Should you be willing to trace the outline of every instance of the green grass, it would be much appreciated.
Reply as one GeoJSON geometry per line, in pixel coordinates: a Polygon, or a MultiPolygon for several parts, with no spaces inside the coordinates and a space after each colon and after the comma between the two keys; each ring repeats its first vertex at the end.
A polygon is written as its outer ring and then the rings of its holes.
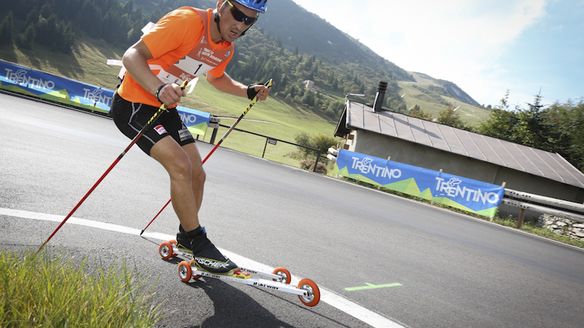
{"type": "Polygon", "coordinates": [[[86,263],[76,264],[61,258],[49,259],[45,256],[32,254],[22,256],[0,251],[0,327],[152,327],[158,320],[157,310],[151,308],[149,299],[124,266],[120,269],[111,269],[88,275],[86,263]]]}
{"type": "MultiPolygon", "coordinates": [[[[553,232],[545,228],[538,226],[531,222],[525,222],[520,230],[536,235],[560,242],[581,248],[584,248],[584,240],[577,239],[570,237],[566,235],[561,235],[553,232]]],[[[501,218],[503,217],[494,217],[493,222],[506,226],[516,228],[517,222],[515,218],[509,217],[501,218]]]]}

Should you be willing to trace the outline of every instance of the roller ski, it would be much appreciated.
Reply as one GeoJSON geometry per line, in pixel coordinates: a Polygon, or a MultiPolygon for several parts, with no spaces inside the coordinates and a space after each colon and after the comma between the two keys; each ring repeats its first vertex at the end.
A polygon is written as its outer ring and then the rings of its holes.
{"type": "Polygon", "coordinates": [[[300,280],[297,287],[290,285],[292,276],[288,270],[282,267],[275,268],[272,273],[260,272],[240,267],[222,255],[207,237],[204,228],[200,228],[193,232],[186,233],[181,227],[176,240],[162,242],[159,246],[159,255],[166,261],[176,258],[182,260],[178,266],[178,273],[180,280],[186,283],[204,277],[234,282],[271,290],[276,290],[297,295],[303,304],[310,307],[316,306],[320,300],[320,292],[316,283],[309,279],[300,280]]]}

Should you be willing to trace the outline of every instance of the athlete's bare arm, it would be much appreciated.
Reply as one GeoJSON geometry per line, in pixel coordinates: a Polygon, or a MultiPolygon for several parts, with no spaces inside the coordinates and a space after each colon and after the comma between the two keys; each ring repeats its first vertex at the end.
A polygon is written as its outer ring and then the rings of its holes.
{"type": "MultiPolygon", "coordinates": [[[[164,83],[155,76],[150,69],[147,61],[152,58],[152,56],[142,39],[129,48],[124,54],[122,61],[124,66],[128,72],[144,89],[155,95],[159,87],[161,87],[164,83]]],[[[173,84],[164,87],[159,93],[159,99],[163,101],[166,105],[178,103],[184,94],[179,85],[173,84]]]]}
{"type": "MultiPolygon", "coordinates": [[[[247,97],[247,86],[233,79],[226,73],[218,78],[213,77],[209,74],[207,74],[207,80],[216,88],[221,91],[237,96],[243,97],[247,97]]],[[[255,90],[258,92],[258,100],[263,100],[267,99],[270,89],[263,85],[254,85],[255,90]]]]}

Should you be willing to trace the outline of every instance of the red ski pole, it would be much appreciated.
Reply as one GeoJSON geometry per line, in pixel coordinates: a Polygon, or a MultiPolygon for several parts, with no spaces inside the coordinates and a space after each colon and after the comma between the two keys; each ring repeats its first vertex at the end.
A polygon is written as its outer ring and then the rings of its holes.
{"type": "MultiPolygon", "coordinates": [[[[205,157],[202,161],[202,166],[223,142],[236,126],[251,109],[257,102],[257,94],[248,105],[248,106],[238,118],[230,127],[225,133],[222,137],[205,157]]],[[[145,231],[159,216],[164,210],[171,202],[171,197],[168,200],[157,213],[150,221],[141,232],[140,237],[145,231]]],[[[268,88],[272,87],[273,82],[272,78],[265,83],[268,88]]]]}
{"type": "MultiPolygon", "coordinates": [[[[129,145],[122,151],[114,161],[93,185],[85,194],[81,199],[67,215],[56,228],[47,239],[39,248],[37,251],[37,253],[41,251],[44,247],[54,236],[84,202],[97,187],[117,164],[125,155],[136,142],[142,137],[145,132],[151,128],[156,120],[166,109],[165,105],[162,105],[152,116],[147,123],[131,141],[129,145]]],[[[184,90],[189,81],[185,81],[180,87],[184,90]]]]}

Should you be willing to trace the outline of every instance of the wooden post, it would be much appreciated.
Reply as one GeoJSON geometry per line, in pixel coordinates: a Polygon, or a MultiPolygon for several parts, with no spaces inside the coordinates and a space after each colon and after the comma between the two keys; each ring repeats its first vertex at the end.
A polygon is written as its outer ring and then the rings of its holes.
{"type": "Polygon", "coordinates": [[[517,229],[521,229],[524,222],[525,214],[525,208],[520,208],[519,216],[516,227],[517,229]]]}
{"type": "MultiPolygon", "coordinates": [[[[503,181],[502,183],[502,187],[505,188],[506,186],[506,181],[503,181]]],[[[490,222],[493,222],[494,218],[492,216],[490,219],[490,222]]]]}

